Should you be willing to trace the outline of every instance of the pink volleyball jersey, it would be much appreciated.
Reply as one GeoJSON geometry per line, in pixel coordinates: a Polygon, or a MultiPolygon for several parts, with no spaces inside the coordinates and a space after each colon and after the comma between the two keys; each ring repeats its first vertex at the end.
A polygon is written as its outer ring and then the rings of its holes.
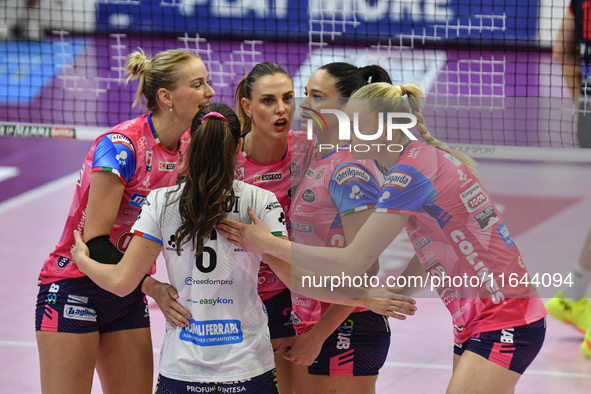
{"type": "MultiPolygon", "coordinates": [[[[291,241],[313,246],[345,247],[346,243],[341,218],[345,215],[374,207],[379,195],[379,187],[375,178],[375,174],[364,166],[365,162],[361,163],[352,158],[347,146],[324,156],[314,158],[300,183],[293,200],[291,216],[292,224],[292,230],[291,241]]],[[[296,330],[301,334],[309,330],[320,318],[330,304],[318,301],[292,292],[293,319],[296,330]]],[[[354,312],[368,310],[361,308],[356,308],[354,312]]]]}
{"type": "MultiPolygon", "coordinates": [[[[236,161],[236,172],[235,179],[254,185],[273,192],[283,208],[288,234],[291,234],[290,209],[292,194],[298,188],[298,184],[307,168],[313,154],[314,140],[307,140],[307,133],[290,131],[288,135],[288,144],[286,152],[280,160],[270,163],[259,163],[253,160],[243,152],[238,157],[236,161]]],[[[267,264],[261,261],[258,291],[262,300],[266,300],[278,294],[286,288],[285,284],[276,276],[267,264]]]]}
{"type": "Polygon", "coordinates": [[[442,300],[452,315],[456,343],[461,343],[477,333],[525,325],[541,319],[546,315],[546,311],[536,291],[525,276],[527,272],[520,254],[500,213],[477,177],[455,157],[441,150],[412,140],[401,153],[400,160],[390,171],[382,187],[375,212],[392,212],[410,215],[405,228],[422,265],[429,275],[441,279],[434,282],[442,300]],[[524,282],[517,285],[508,283],[510,275],[524,282]]]}
{"type": "MultiPolygon", "coordinates": [[[[110,240],[121,252],[125,252],[129,242],[133,236],[130,230],[135,221],[145,199],[152,189],[174,185],[189,142],[189,132],[185,133],[179,143],[179,150],[175,153],[169,151],[159,141],[155,133],[149,115],[143,115],[137,118],[120,124],[101,136],[97,138],[84,161],[66,224],[59,243],[44,264],[40,277],[43,284],[63,279],[80,277],[84,276],[71,259],[71,249],[75,243],[72,230],[77,229],[83,234],[86,216],[91,173],[97,171],[105,171],[115,173],[125,185],[117,216],[110,233],[110,240]]],[[[154,265],[149,273],[155,272],[154,265]]]]}

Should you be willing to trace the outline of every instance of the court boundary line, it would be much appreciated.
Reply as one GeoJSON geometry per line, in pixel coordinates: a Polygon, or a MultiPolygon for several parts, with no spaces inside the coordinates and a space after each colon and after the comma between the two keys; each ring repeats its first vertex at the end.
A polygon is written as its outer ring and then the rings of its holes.
{"type": "Polygon", "coordinates": [[[66,186],[71,186],[78,180],[79,174],[79,170],[78,172],[67,175],[45,184],[33,189],[20,194],[0,203],[0,214],[4,213],[19,206],[30,202],[46,194],[48,194],[66,186]]]}

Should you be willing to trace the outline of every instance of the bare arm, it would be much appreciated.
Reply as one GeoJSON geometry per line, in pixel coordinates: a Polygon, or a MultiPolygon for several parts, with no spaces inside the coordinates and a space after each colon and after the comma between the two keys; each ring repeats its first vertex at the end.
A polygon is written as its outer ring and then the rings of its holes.
{"type": "Polygon", "coordinates": [[[577,46],[577,41],[575,27],[575,19],[569,7],[566,13],[557,37],[553,46],[553,59],[561,64],[565,80],[573,98],[577,99],[580,95],[581,89],[581,61],[577,46]]]}
{"type": "Polygon", "coordinates": [[[249,214],[255,225],[248,225],[224,219],[218,226],[220,232],[227,236],[231,242],[251,252],[267,254],[272,255],[293,265],[319,274],[334,275],[341,275],[345,272],[349,275],[363,275],[385,249],[399,233],[408,219],[408,215],[393,213],[372,213],[351,244],[344,248],[335,248],[315,247],[297,244],[272,236],[264,224],[256,216],[250,207],[249,214]]]}
{"type": "Polygon", "coordinates": [[[160,251],[160,244],[142,237],[134,237],[130,242],[127,252],[119,263],[115,265],[109,264],[102,264],[90,258],[90,254],[78,231],[74,231],[74,236],[76,240],[76,244],[72,252],[72,257],[80,270],[96,283],[100,287],[121,297],[126,296],[134,290],[155,261],[160,251]]]}

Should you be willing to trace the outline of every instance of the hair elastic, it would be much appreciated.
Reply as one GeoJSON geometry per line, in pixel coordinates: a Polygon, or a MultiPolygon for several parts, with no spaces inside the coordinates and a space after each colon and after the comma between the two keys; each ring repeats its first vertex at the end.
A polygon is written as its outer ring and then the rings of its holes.
{"type": "Polygon", "coordinates": [[[397,86],[399,87],[401,94],[401,96],[407,95],[407,91],[405,89],[402,85],[397,86]]]}
{"type": "Polygon", "coordinates": [[[226,124],[227,126],[227,120],[223,115],[218,112],[215,112],[213,111],[208,113],[202,117],[201,121],[202,125],[204,121],[208,118],[214,117],[223,120],[226,124]]]}
{"type": "Polygon", "coordinates": [[[140,68],[138,73],[142,73],[141,72],[146,64],[149,62],[149,59],[146,59],[143,63],[141,67],[140,68]]]}

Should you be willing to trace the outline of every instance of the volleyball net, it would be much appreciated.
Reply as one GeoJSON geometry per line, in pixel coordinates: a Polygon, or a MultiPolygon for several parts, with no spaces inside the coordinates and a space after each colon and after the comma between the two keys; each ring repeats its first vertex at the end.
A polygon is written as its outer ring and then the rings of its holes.
{"type": "Polygon", "coordinates": [[[92,139],[116,124],[139,115],[143,110],[131,107],[137,84],[125,85],[124,63],[127,55],[139,46],[151,55],[163,50],[177,48],[192,51],[201,57],[209,72],[217,100],[231,103],[236,85],[255,64],[264,61],[278,62],[293,74],[296,96],[301,96],[309,76],[319,67],[330,62],[343,61],[358,65],[379,64],[389,72],[395,84],[414,83],[426,94],[424,111],[427,124],[433,136],[474,157],[591,161],[591,151],[577,148],[576,135],[578,111],[566,85],[561,65],[553,61],[551,49],[568,6],[568,0],[293,0],[0,0],[0,135],[92,139]]]}

